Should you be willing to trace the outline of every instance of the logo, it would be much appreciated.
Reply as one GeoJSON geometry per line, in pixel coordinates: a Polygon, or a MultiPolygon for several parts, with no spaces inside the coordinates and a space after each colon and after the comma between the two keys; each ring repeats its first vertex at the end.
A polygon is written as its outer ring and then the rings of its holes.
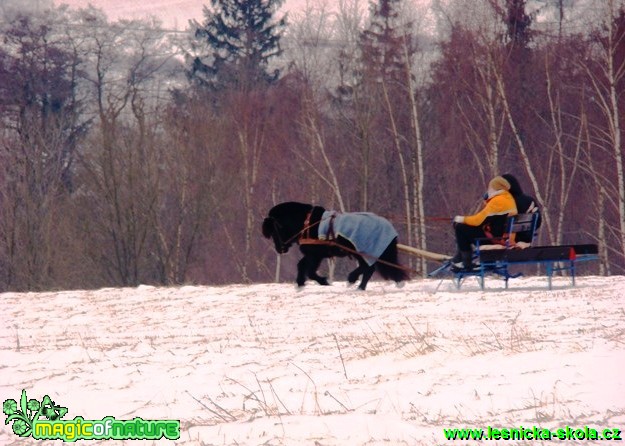
{"type": "Polygon", "coordinates": [[[79,440],[123,440],[132,439],[155,440],[163,438],[170,440],[176,440],[180,438],[180,420],[145,420],[137,416],[131,420],[118,420],[111,416],[107,416],[100,420],[86,420],[80,415],[71,420],[61,420],[68,412],[68,408],[58,405],[47,395],[40,401],[27,398],[26,391],[23,389],[19,403],[13,399],[5,400],[2,407],[6,416],[5,425],[12,423],[12,431],[20,437],[31,437],[38,440],[62,440],[66,442],[73,442],[79,440]]]}

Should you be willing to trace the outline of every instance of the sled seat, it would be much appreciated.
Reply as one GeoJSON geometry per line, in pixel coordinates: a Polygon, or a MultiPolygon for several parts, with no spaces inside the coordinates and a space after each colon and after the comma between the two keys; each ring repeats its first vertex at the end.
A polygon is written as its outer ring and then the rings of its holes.
{"type": "Polygon", "coordinates": [[[479,261],[479,267],[471,271],[462,271],[453,273],[456,285],[459,289],[463,279],[470,276],[477,276],[482,291],[484,289],[485,275],[494,274],[503,278],[505,282],[505,288],[508,288],[508,279],[520,277],[522,273],[511,274],[508,267],[528,264],[545,265],[548,282],[548,288],[552,290],[552,279],[554,272],[563,271],[568,271],[572,286],[575,286],[576,265],[580,262],[598,259],[598,246],[594,244],[566,245],[552,246],[532,246],[531,243],[515,242],[516,234],[523,232],[531,235],[532,242],[536,238],[537,214],[520,214],[516,216],[507,217],[506,232],[502,237],[491,239],[476,239],[475,261],[479,261]]]}

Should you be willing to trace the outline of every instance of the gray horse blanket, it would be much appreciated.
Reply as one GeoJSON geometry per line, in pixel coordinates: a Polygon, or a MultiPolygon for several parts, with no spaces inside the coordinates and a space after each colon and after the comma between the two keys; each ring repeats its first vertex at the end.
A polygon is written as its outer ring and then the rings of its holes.
{"type": "Polygon", "coordinates": [[[369,266],[374,264],[393,240],[399,235],[390,222],[384,218],[369,212],[342,213],[334,211],[325,211],[322,216],[318,229],[319,239],[324,240],[331,238],[330,229],[331,216],[335,216],[332,222],[334,237],[341,236],[351,242],[359,253],[367,254],[363,257],[369,266]]]}

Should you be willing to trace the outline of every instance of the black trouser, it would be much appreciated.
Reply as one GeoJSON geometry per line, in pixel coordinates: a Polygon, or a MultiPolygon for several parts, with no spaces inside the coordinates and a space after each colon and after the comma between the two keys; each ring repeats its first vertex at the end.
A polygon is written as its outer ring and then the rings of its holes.
{"type": "Polygon", "coordinates": [[[482,228],[478,226],[472,226],[461,223],[455,223],[454,225],[457,247],[459,252],[471,252],[472,248],[471,246],[476,238],[486,238],[487,236],[482,228]]]}

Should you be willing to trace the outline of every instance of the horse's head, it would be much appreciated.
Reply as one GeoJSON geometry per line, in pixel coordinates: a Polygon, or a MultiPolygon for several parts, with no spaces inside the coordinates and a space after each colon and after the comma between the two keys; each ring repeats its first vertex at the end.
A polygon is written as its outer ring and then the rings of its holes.
{"type": "Polygon", "coordinates": [[[303,228],[305,219],[307,214],[312,209],[312,205],[294,202],[287,202],[274,206],[269,212],[268,217],[265,218],[262,225],[262,232],[265,238],[269,238],[273,239],[276,251],[280,254],[287,253],[292,244],[298,242],[298,237],[303,228]]]}
{"type": "Polygon", "coordinates": [[[284,228],[276,218],[271,216],[264,219],[262,226],[262,232],[265,238],[272,238],[275,246],[276,251],[280,254],[286,253],[290,247],[292,241],[290,242],[284,231],[284,228]]]}

